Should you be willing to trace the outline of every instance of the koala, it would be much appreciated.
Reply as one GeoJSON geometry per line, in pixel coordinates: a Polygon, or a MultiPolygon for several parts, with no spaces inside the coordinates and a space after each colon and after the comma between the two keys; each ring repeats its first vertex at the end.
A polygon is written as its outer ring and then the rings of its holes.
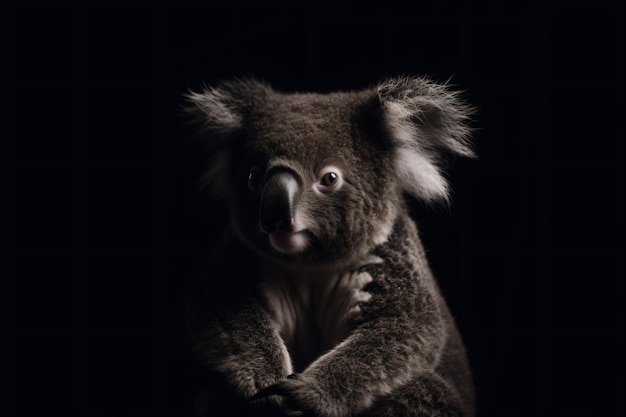
{"type": "Polygon", "coordinates": [[[280,92],[255,79],[235,79],[187,95],[187,109],[200,125],[200,140],[209,151],[208,166],[203,179],[211,195],[227,212],[226,234],[216,250],[200,285],[193,291],[188,310],[189,331],[195,352],[214,382],[203,397],[203,413],[210,415],[295,415],[333,417],[362,416],[474,416],[473,384],[465,349],[453,319],[433,277],[415,223],[409,215],[406,194],[428,203],[448,200],[449,188],[441,168],[446,156],[472,156],[469,121],[473,111],[454,90],[423,77],[397,77],[363,90],[322,94],[280,92]]]}

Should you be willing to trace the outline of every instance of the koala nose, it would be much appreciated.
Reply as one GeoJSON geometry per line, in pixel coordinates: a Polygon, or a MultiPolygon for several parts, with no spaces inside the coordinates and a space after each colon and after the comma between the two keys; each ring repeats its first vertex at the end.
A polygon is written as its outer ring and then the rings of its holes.
{"type": "Polygon", "coordinates": [[[292,232],[294,229],[294,216],[296,204],[300,190],[300,185],[298,177],[293,171],[285,169],[279,169],[270,171],[263,187],[260,204],[259,215],[262,230],[267,233],[283,232],[284,233],[292,232]]]}

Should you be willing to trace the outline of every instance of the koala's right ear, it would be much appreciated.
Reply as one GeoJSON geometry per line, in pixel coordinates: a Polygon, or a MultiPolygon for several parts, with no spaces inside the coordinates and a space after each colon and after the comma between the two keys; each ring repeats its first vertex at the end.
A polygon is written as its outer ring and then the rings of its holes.
{"type": "Polygon", "coordinates": [[[209,153],[209,161],[207,170],[201,179],[201,185],[208,188],[217,198],[228,198],[229,188],[227,181],[230,165],[233,141],[244,128],[246,118],[255,102],[261,98],[270,91],[269,87],[255,80],[248,79],[225,82],[215,87],[204,87],[200,93],[191,91],[185,95],[186,103],[184,110],[191,118],[193,123],[199,125],[202,145],[209,153]]]}

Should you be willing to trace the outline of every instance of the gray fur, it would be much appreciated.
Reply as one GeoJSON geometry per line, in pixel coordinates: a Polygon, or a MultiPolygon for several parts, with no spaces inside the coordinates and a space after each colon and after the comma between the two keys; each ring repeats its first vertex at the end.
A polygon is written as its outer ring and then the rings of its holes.
{"type": "Polygon", "coordinates": [[[409,217],[401,194],[406,191],[427,201],[448,198],[448,187],[438,164],[445,153],[472,156],[466,123],[471,111],[454,92],[423,78],[390,79],[377,87],[361,91],[327,94],[284,94],[251,80],[229,82],[188,96],[190,112],[198,117],[214,156],[209,163],[208,187],[230,205],[230,232],[216,256],[203,288],[195,292],[190,309],[190,327],[198,356],[224,382],[209,395],[213,416],[217,407],[237,413],[267,413],[337,417],[348,416],[474,416],[472,382],[462,342],[452,318],[432,276],[414,223],[409,217]],[[275,232],[261,222],[266,207],[277,207],[287,213],[275,232]],[[282,205],[282,177],[289,177],[290,191],[282,205]]]}

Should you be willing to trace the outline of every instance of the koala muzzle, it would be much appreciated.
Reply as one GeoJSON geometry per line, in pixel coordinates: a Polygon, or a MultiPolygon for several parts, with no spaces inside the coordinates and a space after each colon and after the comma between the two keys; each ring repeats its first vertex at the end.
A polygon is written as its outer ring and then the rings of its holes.
{"type": "Polygon", "coordinates": [[[262,190],[259,215],[262,230],[267,233],[289,233],[294,231],[294,224],[295,208],[300,192],[300,185],[298,176],[292,170],[282,169],[274,169],[269,172],[262,190]]]}

